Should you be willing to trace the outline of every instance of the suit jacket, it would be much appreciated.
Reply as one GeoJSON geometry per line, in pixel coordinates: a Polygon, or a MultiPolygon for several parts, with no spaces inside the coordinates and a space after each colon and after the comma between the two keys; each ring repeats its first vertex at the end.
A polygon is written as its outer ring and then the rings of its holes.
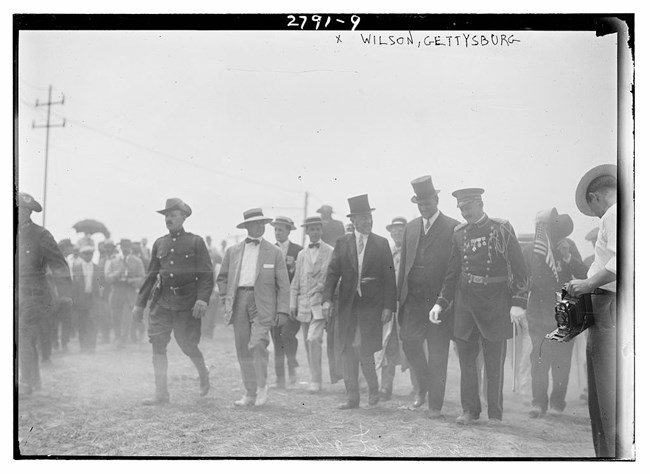
{"type": "Polygon", "coordinates": [[[288,270],[289,282],[291,283],[296,272],[296,262],[298,255],[303,248],[299,245],[289,241],[289,245],[286,258],[287,272],[288,270]]]}
{"type": "Polygon", "coordinates": [[[296,266],[296,275],[291,284],[291,290],[290,309],[298,309],[298,321],[309,323],[312,318],[312,308],[321,306],[323,295],[325,281],[329,264],[333,251],[333,247],[323,242],[322,242],[314,260],[312,260],[311,252],[307,249],[302,250],[298,255],[296,266]]]}
{"type": "MultiPolygon", "coordinates": [[[[290,292],[287,268],[280,249],[262,238],[260,244],[254,287],[254,297],[260,321],[267,324],[272,324],[275,320],[277,313],[289,314],[289,306],[290,292]]],[[[230,324],[232,318],[234,301],[239,284],[239,279],[245,242],[242,242],[227,249],[217,280],[220,295],[223,300],[226,324],[230,324]]]]}
{"type": "Polygon", "coordinates": [[[333,219],[329,221],[324,221],[322,228],[322,235],[321,239],[329,245],[334,246],[338,238],[345,234],[345,229],[343,223],[340,221],[333,219]]]}
{"type": "Polygon", "coordinates": [[[355,324],[359,324],[361,340],[361,350],[365,352],[376,352],[382,348],[382,330],[381,313],[383,309],[396,310],[396,288],[392,254],[387,239],[372,233],[368,236],[361,273],[361,290],[363,297],[359,298],[357,294],[358,270],[358,256],[355,233],[343,235],[337,240],[327,273],[323,301],[332,301],[337,284],[340,280],[337,336],[339,343],[334,346],[342,351],[346,344],[350,344],[355,333],[355,324]]]}
{"type": "MultiPolygon", "coordinates": [[[[75,303],[81,300],[86,295],[85,290],[85,280],[81,260],[73,265],[73,278],[72,282],[73,288],[73,299],[75,303]]],[[[103,277],[100,267],[96,264],[92,263],[93,267],[91,294],[93,298],[99,298],[103,277]]]]}

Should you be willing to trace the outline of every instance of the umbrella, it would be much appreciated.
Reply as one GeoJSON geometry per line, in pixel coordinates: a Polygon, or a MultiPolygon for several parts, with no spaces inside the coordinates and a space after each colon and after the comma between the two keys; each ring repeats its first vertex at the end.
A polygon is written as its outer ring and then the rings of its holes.
{"type": "Polygon", "coordinates": [[[107,228],[104,224],[96,220],[92,219],[85,219],[78,222],[72,226],[77,232],[82,233],[90,233],[88,234],[102,233],[106,238],[110,238],[110,233],[107,228]]]}

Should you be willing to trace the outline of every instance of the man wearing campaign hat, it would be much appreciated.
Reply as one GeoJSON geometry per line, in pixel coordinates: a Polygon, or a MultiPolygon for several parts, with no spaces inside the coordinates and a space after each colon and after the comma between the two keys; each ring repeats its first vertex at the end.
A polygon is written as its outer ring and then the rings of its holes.
{"type": "Polygon", "coordinates": [[[309,393],[316,393],[320,391],[322,386],[322,348],[323,336],[327,321],[322,310],[322,299],[326,275],[333,248],[321,240],[323,220],[318,216],[307,217],[302,225],[310,239],[309,245],[298,254],[295,277],[291,283],[290,314],[290,319],[301,325],[310,368],[310,380],[308,388],[309,393]]]}
{"type": "Polygon", "coordinates": [[[345,230],[342,222],[332,218],[333,210],[332,206],[325,204],[318,208],[316,212],[320,214],[323,222],[323,231],[322,240],[330,246],[334,246],[337,239],[345,233],[345,230]]]}
{"type": "Polygon", "coordinates": [[[155,241],[152,248],[151,261],[146,277],[138,293],[133,311],[133,319],[142,324],[145,307],[149,301],[150,310],[148,333],[153,352],[153,361],[156,391],[154,397],[143,402],[147,405],[159,405],[169,403],[169,395],[167,387],[167,371],[168,365],[166,349],[170,341],[172,331],[180,348],[191,360],[199,375],[199,396],[206,396],[210,388],[209,375],[202,353],[198,347],[201,334],[201,318],[205,315],[214,284],[213,270],[208,250],[202,237],[186,231],[183,226],[185,221],[192,213],[191,207],[179,198],[171,198],[166,201],[165,208],[156,212],[165,216],[165,224],[169,232],[155,241]]]}
{"type": "Polygon", "coordinates": [[[17,192],[16,199],[18,219],[17,224],[17,237],[15,259],[15,267],[17,271],[14,294],[16,311],[17,345],[18,356],[15,376],[21,375],[18,387],[19,396],[26,396],[41,387],[39,363],[37,346],[41,321],[50,313],[55,302],[48,286],[46,275],[48,267],[52,273],[52,279],[55,283],[59,299],[58,303],[68,309],[72,306],[70,270],[62,253],[50,232],[32,222],[30,213],[43,211],[41,206],[29,193],[17,192]]]}
{"type": "Polygon", "coordinates": [[[92,260],[94,253],[94,246],[86,245],[80,249],[80,260],[73,265],[73,284],[74,304],[76,312],[79,332],[79,340],[81,352],[88,353],[94,352],[96,346],[98,325],[97,322],[97,312],[99,304],[102,276],[98,266],[92,260]]]}
{"type": "Polygon", "coordinates": [[[235,345],[245,391],[244,397],[234,402],[235,406],[241,407],[266,404],[268,397],[267,375],[269,334],[271,327],[284,325],[288,321],[290,292],[289,281],[286,261],[280,248],[263,239],[265,225],[274,220],[264,216],[262,209],[255,208],[244,212],[244,220],[236,227],[247,230],[248,236],[244,241],[228,248],[226,252],[217,280],[223,304],[226,324],[232,324],[235,332],[235,345]]]}
{"type": "Polygon", "coordinates": [[[463,412],[455,421],[460,424],[469,424],[478,419],[481,411],[477,366],[476,362],[479,350],[483,350],[487,383],[488,418],[491,423],[500,423],[503,415],[503,378],[507,339],[512,337],[512,323],[523,325],[529,288],[529,278],[517,236],[511,224],[506,220],[488,217],[483,210],[482,188],[466,188],[452,193],[466,223],[457,225],[453,233],[451,255],[441,292],[430,313],[430,320],[435,323],[443,312],[453,303],[454,320],[453,335],[457,346],[461,370],[461,401],[463,412]]]}
{"type": "Polygon", "coordinates": [[[348,199],[350,210],[349,216],[354,226],[354,233],[346,234],[337,240],[328,270],[323,297],[323,309],[326,319],[329,315],[335,290],[340,281],[338,309],[337,348],[342,352],[344,367],[344,378],[348,400],[338,408],[343,409],[358,408],[360,403],[359,384],[359,365],[368,384],[369,393],[368,404],[374,407],[379,401],[379,388],[375,366],[374,353],[382,349],[382,325],[389,322],[396,307],[396,293],[395,276],[392,257],[388,240],[372,232],[372,212],[367,195],[359,195],[348,199]]]}
{"type": "Polygon", "coordinates": [[[616,323],[617,227],[617,169],[615,165],[600,165],[588,171],[581,179],[576,190],[576,205],[583,214],[600,218],[599,228],[595,249],[595,258],[588,271],[586,279],[573,279],[567,285],[567,291],[574,296],[591,294],[591,300],[594,324],[589,328],[587,346],[588,402],[595,453],[597,457],[610,458],[616,456],[621,446],[617,445],[616,361],[619,356],[617,352],[616,323]]]}
{"type": "Polygon", "coordinates": [[[561,291],[563,285],[574,277],[584,277],[587,272],[575,243],[568,238],[573,230],[573,222],[569,214],[559,214],[556,208],[538,212],[536,219],[536,230],[533,245],[524,251],[524,258],[528,262],[531,276],[531,286],[527,306],[526,315],[532,346],[530,357],[531,365],[532,409],[529,413],[530,418],[538,418],[544,416],[549,408],[554,412],[559,413],[563,411],[566,405],[565,399],[568,386],[574,340],[566,342],[545,341],[545,336],[558,327],[553,317],[557,291],[561,291]],[[552,390],[549,398],[549,371],[552,376],[552,390]]]}
{"type": "MultiPolygon", "coordinates": [[[[289,378],[289,385],[295,385],[297,381],[296,369],[298,365],[296,357],[298,345],[297,334],[300,329],[300,322],[290,319],[284,325],[271,327],[271,337],[273,342],[276,380],[276,388],[284,389],[286,385],[285,372],[285,358],[287,363],[289,378]]],[[[291,218],[283,216],[277,216],[270,224],[274,229],[277,247],[281,250],[286,263],[290,285],[296,271],[296,259],[302,247],[290,241],[289,236],[290,232],[296,228],[291,218]]]]}
{"type": "Polygon", "coordinates": [[[442,288],[452,248],[452,235],[459,222],[445,215],[438,209],[439,191],[433,185],[431,176],[425,175],[410,182],[415,194],[410,201],[416,205],[421,216],[411,221],[406,225],[398,283],[398,287],[400,335],[406,356],[418,383],[418,389],[412,408],[418,408],[428,401],[428,417],[432,419],[441,419],[446,386],[449,346],[452,335],[454,320],[450,311],[445,311],[440,319],[429,321],[429,312],[442,288]],[[427,350],[423,349],[426,342],[427,350]]]}

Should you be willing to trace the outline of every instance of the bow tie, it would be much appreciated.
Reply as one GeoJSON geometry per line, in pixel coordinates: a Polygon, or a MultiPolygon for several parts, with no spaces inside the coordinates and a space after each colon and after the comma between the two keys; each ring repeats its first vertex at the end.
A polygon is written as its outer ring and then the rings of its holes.
{"type": "Polygon", "coordinates": [[[248,238],[248,236],[245,240],[246,245],[247,244],[252,243],[255,245],[259,245],[260,244],[260,240],[256,239],[248,238]]]}
{"type": "Polygon", "coordinates": [[[310,243],[308,246],[308,248],[318,248],[320,247],[320,243],[310,243]]]}

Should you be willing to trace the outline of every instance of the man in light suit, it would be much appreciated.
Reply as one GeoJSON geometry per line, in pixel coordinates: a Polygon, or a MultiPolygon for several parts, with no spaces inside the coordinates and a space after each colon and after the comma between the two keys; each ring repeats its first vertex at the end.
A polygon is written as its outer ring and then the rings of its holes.
{"type": "Polygon", "coordinates": [[[248,235],[245,241],[227,249],[217,280],[219,290],[224,306],[226,324],[234,324],[236,350],[246,393],[240,400],[234,402],[235,406],[260,406],[266,403],[268,395],[267,375],[269,334],[271,327],[284,324],[288,321],[290,289],[286,264],[280,249],[262,238],[266,224],[273,220],[264,216],[261,209],[257,208],[244,212],[244,220],[236,228],[246,228],[248,235]]]}
{"type": "Polygon", "coordinates": [[[98,266],[91,261],[95,250],[92,246],[85,246],[80,249],[81,260],[73,265],[73,290],[74,304],[79,320],[79,339],[81,352],[90,353],[94,352],[96,347],[97,333],[97,327],[96,314],[100,299],[102,276],[98,266]]]}
{"type": "Polygon", "coordinates": [[[310,240],[308,248],[303,250],[298,254],[295,276],[291,284],[290,319],[301,323],[311,374],[308,393],[316,393],[320,391],[322,386],[322,345],[323,335],[327,321],[323,315],[322,306],[322,296],[328,267],[333,250],[331,246],[322,241],[322,219],[318,216],[306,218],[303,225],[310,240]]]}
{"type": "Polygon", "coordinates": [[[335,289],[340,280],[337,337],[339,343],[336,347],[342,351],[344,367],[344,378],[348,400],[338,408],[342,409],[359,408],[359,364],[369,387],[369,407],[379,403],[379,390],[374,358],[374,353],[382,348],[382,326],[389,321],[396,307],[396,288],[393,261],[388,240],[372,233],[372,213],[366,194],[347,199],[350,206],[350,217],[355,227],[354,232],[340,237],[337,241],[328,270],[323,298],[323,312],[328,318],[335,289]]]}
{"type": "Polygon", "coordinates": [[[419,389],[412,407],[417,408],[424,404],[428,393],[429,417],[433,419],[440,418],[445,393],[449,346],[453,330],[453,320],[451,311],[445,312],[437,324],[430,321],[428,315],[442,287],[452,249],[452,235],[459,222],[441,213],[438,208],[439,191],[434,188],[431,177],[427,175],[416,179],[411,182],[415,194],[410,200],[417,205],[421,216],[409,222],[406,226],[398,279],[398,294],[400,306],[399,322],[404,351],[417,380],[419,389]],[[423,350],[425,341],[427,345],[427,351],[423,350]]]}

